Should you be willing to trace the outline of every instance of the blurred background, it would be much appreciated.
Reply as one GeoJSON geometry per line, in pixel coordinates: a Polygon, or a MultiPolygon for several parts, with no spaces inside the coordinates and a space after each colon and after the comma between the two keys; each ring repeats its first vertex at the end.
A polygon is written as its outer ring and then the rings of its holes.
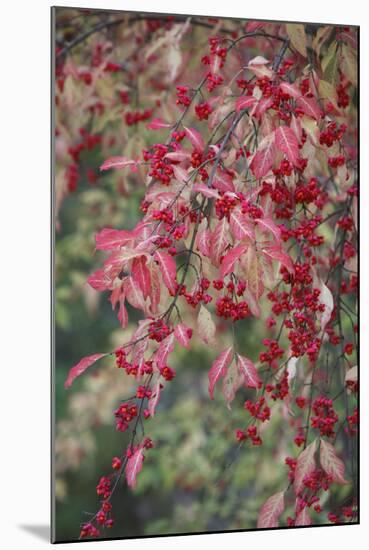
{"type": "MultiPolygon", "coordinates": [[[[203,70],[200,59],[207,47],[208,37],[226,27],[231,33],[247,23],[228,20],[197,19],[179,46],[167,37],[177,20],[171,17],[146,17],[138,14],[133,28],[126,13],[57,8],[55,12],[56,77],[55,140],[56,183],[56,256],[55,261],[56,333],[55,404],[56,408],[55,483],[57,541],[78,539],[80,523],[87,521],[98,505],[95,487],[100,477],[110,471],[111,459],[127,445],[128,436],[115,431],[113,412],[119,402],[132,394],[132,382],[116,369],[113,357],[105,358],[77,380],[67,392],[63,387],[68,370],[83,356],[112,350],[127,341],[139,317],[135,310],[129,309],[130,326],[123,331],[105,295],[95,291],[86,284],[87,277],[100,266],[103,254],[94,250],[94,234],[103,227],[132,228],[140,218],[140,204],[145,191],[143,174],[119,171],[100,174],[99,167],[106,158],[114,154],[137,158],[143,148],[165,139],[165,130],[154,135],[146,129],[147,120],[167,111],[169,123],[176,113],[173,90],[177,83],[198,83],[203,70]],[[127,113],[139,113],[142,122],[131,124],[127,113]]],[[[109,535],[118,537],[255,528],[259,508],[270,495],[284,487],[287,469],[284,458],[297,454],[291,443],[295,434],[282,409],[263,428],[263,447],[237,449],[235,429],[244,425],[248,417],[242,402],[253,394],[245,389],[239,391],[229,411],[219,390],[213,402],[209,400],[207,372],[218,350],[202,345],[195,333],[190,351],[176,347],[170,365],[177,370],[177,377],[162,394],[155,418],[148,421],[147,433],[155,442],[138,477],[137,489],[133,492],[122,482],[113,499],[115,524],[109,535]]],[[[240,352],[256,361],[266,329],[262,322],[253,318],[237,324],[236,337],[240,352]]],[[[231,337],[228,325],[219,325],[218,351],[230,343],[231,337]]],[[[189,310],[183,321],[195,327],[193,314],[189,310]]],[[[278,24],[263,23],[264,29],[277,31],[278,24]]],[[[269,42],[262,40],[257,43],[268,54],[269,42]]],[[[314,514],[314,523],[326,522],[325,517],[314,514]]],[[[256,54],[255,42],[250,41],[250,57],[256,54]]],[[[343,498],[346,487],[337,488],[343,498]]]]}

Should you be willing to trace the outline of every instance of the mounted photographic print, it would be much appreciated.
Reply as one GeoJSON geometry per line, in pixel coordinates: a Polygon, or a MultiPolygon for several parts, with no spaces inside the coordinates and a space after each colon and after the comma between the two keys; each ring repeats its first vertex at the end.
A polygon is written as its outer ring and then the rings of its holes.
{"type": "Polygon", "coordinates": [[[53,53],[53,163],[54,309],[52,542],[60,542],[352,524],[358,523],[358,321],[357,317],[358,183],[358,27],[326,24],[221,18],[59,7],[52,9],[53,53]]]}

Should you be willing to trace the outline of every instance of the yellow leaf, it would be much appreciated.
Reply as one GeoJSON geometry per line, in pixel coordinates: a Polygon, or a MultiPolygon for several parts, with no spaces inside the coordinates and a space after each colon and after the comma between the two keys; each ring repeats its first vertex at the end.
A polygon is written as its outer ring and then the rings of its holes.
{"type": "Polygon", "coordinates": [[[316,53],[318,57],[320,56],[320,52],[323,45],[331,33],[332,27],[327,26],[323,26],[318,29],[316,34],[312,42],[312,48],[316,53]]]}
{"type": "Polygon", "coordinates": [[[354,86],[357,86],[357,69],[358,67],[357,58],[352,48],[345,44],[342,47],[342,69],[345,75],[350,81],[354,86]]]}
{"type": "Polygon", "coordinates": [[[292,45],[302,56],[307,57],[307,42],[304,25],[300,24],[291,23],[286,25],[286,29],[292,45]]]}
{"type": "Polygon", "coordinates": [[[334,85],[335,85],[338,75],[338,61],[337,44],[336,42],[332,42],[328,49],[327,53],[323,58],[321,64],[326,81],[327,80],[334,85]]]}

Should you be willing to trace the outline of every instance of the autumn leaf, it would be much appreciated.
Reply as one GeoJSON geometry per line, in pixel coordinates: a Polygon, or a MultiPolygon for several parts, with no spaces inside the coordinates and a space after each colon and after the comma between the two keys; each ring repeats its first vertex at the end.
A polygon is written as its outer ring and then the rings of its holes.
{"type": "Polygon", "coordinates": [[[315,454],[317,441],[315,440],[311,443],[302,451],[297,460],[295,472],[294,487],[296,495],[300,494],[304,487],[304,478],[310,474],[315,470],[316,465],[314,456],[315,454]]]}
{"type": "Polygon", "coordinates": [[[275,143],[277,148],[284,153],[285,153],[288,159],[293,165],[297,165],[299,159],[299,155],[298,142],[294,132],[290,127],[286,126],[280,126],[275,132],[275,143]]]}
{"type": "Polygon", "coordinates": [[[197,151],[201,152],[205,149],[205,144],[202,135],[196,130],[197,129],[184,127],[184,130],[186,134],[186,136],[197,151]]]}
{"type": "Polygon", "coordinates": [[[257,179],[263,178],[270,170],[273,164],[275,158],[276,152],[274,140],[270,140],[262,149],[258,149],[250,164],[250,168],[254,174],[257,179]]]}
{"type": "Polygon", "coordinates": [[[219,379],[225,376],[227,369],[231,362],[233,357],[233,348],[229,347],[221,353],[218,357],[212,364],[212,366],[208,374],[209,382],[209,386],[208,390],[211,399],[214,399],[214,392],[215,386],[219,379]]]}
{"type": "Polygon", "coordinates": [[[308,507],[307,506],[304,508],[297,514],[295,522],[295,526],[308,526],[312,524],[312,520],[310,516],[308,507]]]}
{"type": "Polygon", "coordinates": [[[261,386],[261,380],[257,372],[256,368],[254,364],[251,360],[246,357],[237,354],[237,363],[239,371],[241,375],[246,386],[257,389],[261,386]]]}
{"type": "Polygon", "coordinates": [[[325,440],[321,439],[320,444],[320,462],[322,467],[327,474],[327,475],[331,476],[333,481],[340,484],[345,485],[349,483],[344,476],[345,467],[343,461],[337,456],[336,451],[333,445],[325,440]]]}
{"type": "Polygon", "coordinates": [[[183,323],[178,323],[174,329],[174,335],[178,342],[185,348],[189,348],[190,340],[192,333],[192,329],[183,323]]]}
{"type": "Polygon", "coordinates": [[[87,356],[82,359],[73,367],[69,370],[68,376],[64,385],[66,389],[70,387],[75,379],[82,374],[83,374],[86,369],[93,364],[98,360],[107,355],[106,353],[98,353],[88,356],[87,356]]]}
{"type": "Polygon", "coordinates": [[[257,525],[257,529],[279,527],[279,519],[284,510],[284,491],[275,494],[268,498],[261,508],[258,516],[257,525]]]}
{"type": "Polygon", "coordinates": [[[305,25],[296,23],[286,23],[286,29],[287,33],[292,45],[303,57],[307,57],[307,40],[305,32],[305,25]]]}
{"type": "Polygon", "coordinates": [[[215,336],[216,328],[215,324],[210,313],[205,306],[201,305],[199,311],[197,322],[198,333],[201,339],[207,344],[213,344],[215,340],[215,336]]]}
{"type": "Polygon", "coordinates": [[[240,244],[240,245],[233,247],[222,259],[220,268],[219,277],[222,279],[227,275],[234,270],[234,267],[236,263],[248,248],[248,244],[240,244]]]}
{"type": "Polygon", "coordinates": [[[127,485],[133,490],[136,486],[137,480],[137,476],[142,469],[143,461],[144,457],[143,452],[143,448],[139,446],[134,452],[130,458],[128,458],[125,471],[127,485]]]}
{"type": "Polygon", "coordinates": [[[167,253],[161,250],[155,251],[154,258],[160,267],[162,272],[163,280],[170,293],[170,294],[174,295],[176,291],[176,264],[174,258],[167,253]]]}
{"type": "Polygon", "coordinates": [[[115,157],[111,157],[104,161],[104,162],[100,167],[100,171],[104,171],[112,168],[117,169],[122,169],[128,166],[134,171],[137,170],[137,162],[133,160],[131,160],[123,156],[113,156],[115,157]]]}

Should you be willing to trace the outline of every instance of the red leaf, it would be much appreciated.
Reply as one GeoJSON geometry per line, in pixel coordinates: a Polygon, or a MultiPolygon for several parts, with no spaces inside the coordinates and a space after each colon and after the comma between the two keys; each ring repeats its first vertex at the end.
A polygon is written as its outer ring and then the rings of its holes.
{"type": "Polygon", "coordinates": [[[269,528],[278,527],[279,523],[278,522],[280,517],[284,510],[284,492],[278,492],[267,499],[267,500],[261,508],[258,517],[257,524],[257,528],[269,528]]]}
{"type": "Polygon", "coordinates": [[[147,260],[146,256],[142,256],[133,259],[132,266],[132,276],[134,280],[138,285],[142,292],[145,300],[149,296],[151,288],[151,279],[150,272],[146,264],[147,260]]]}
{"type": "Polygon", "coordinates": [[[176,291],[176,265],[175,260],[167,252],[157,250],[154,255],[154,258],[160,266],[162,272],[163,280],[168,289],[170,294],[174,295],[176,291]]]}
{"type": "Polygon", "coordinates": [[[142,469],[144,455],[143,454],[143,448],[139,447],[132,455],[127,461],[125,472],[126,476],[127,483],[130,488],[134,489],[136,485],[136,479],[138,474],[142,469]]]}
{"type": "Polygon", "coordinates": [[[83,358],[74,366],[69,370],[68,376],[64,385],[65,388],[69,388],[72,384],[75,378],[79,376],[90,366],[98,360],[103,357],[107,355],[106,353],[98,353],[83,358]]]}
{"type": "Polygon", "coordinates": [[[294,165],[298,164],[299,156],[298,141],[292,129],[286,126],[280,126],[275,132],[275,143],[278,149],[284,153],[285,153],[289,161],[294,165]]]}
{"type": "Polygon", "coordinates": [[[266,230],[271,232],[279,243],[281,239],[280,227],[279,229],[278,225],[270,218],[264,217],[266,218],[255,219],[256,223],[261,226],[263,230],[267,229],[266,230]]]}
{"type": "Polygon", "coordinates": [[[192,335],[192,330],[188,326],[183,323],[180,323],[175,326],[174,333],[175,337],[180,344],[185,348],[189,348],[189,345],[190,339],[192,335]]]}
{"type": "Polygon", "coordinates": [[[260,387],[261,381],[254,364],[251,360],[238,354],[237,355],[238,363],[238,367],[241,374],[244,380],[244,383],[248,386],[257,389],[260,387]]]}
{"type": "Polygon", "coordinates": [[[233,348],[229,347],[221,353],[218,357],[212,364],[212,366],[208,374],[209,382],[209,389],[208,387],[210,398],[213,399],[214,397],[214,389],[217,382],[221,377],[225,376],[227,367],[228,367],[232,360],[233,354],[233,348]]]}
{"type": "Polygon", "coordinates": [[[302,110],[305,114],[318,121],[321,119],[322,115],[320,108],[317,102],[314,98],[309,98],[302,96],[298,98],[296,103],[298,108],[302,110]]]}
{"type": "Polygon", "coordinates": [[[204,141],[201,135],[196,129],[184,127],[186,135],[186,136],[189,140],[195,149],[201,152],[204,150],[205,146],[204,141]]]}
{"type": "Polygon", "coordinates": [[[239,112],[240,110],[247,109],[255,105],[256,101],[257,101],[255,97],[251,96],[242,96],[237,99],[236,104],[236,111],[239,112]]]}
{"type": "Polygon", "coordinates": [[[270,170],[273,164],[276,152],[273,139],[267,143],[267,145],[260,150],[257,151],[250,164],[250,168],[254,174],[257,179],[263,178],[270,170]]]}
{"type": "Polygon", "coordinates": [[[95,235],[96,249],[101,250],[112,250],[117,249],[126,244],[133,239],[132,235],[129,231],[112,229],[110,228],[105,228],[95,235]]]}
{"type": "Polygon", "coordinates": [[[148,129],[157,130],[164,128],[169,128],[173,125],[171,124],[165,123],[162,119],[158,118],[154,118],[147,126],[148,129]]]}
{"type": "Polygon", "coordinates": [[[298,457],[295,471],[294,488],[297,495],[301,493],[304,488],[303,479],[308,475],[314,470],[316,466],[314,457],[316,448],[316,440],[314,440],[298,457]]]}
{"type": "Polygon", "coordinates": [[[322,467],[328,475],[332,476],[333,481],[337,483],[345,485],[349,483],[344,476],[345,467],[343,462],[337,455],[335,449],[332,444],[327,442],[322,439],[320,442],[320,462],[322,467]]]}
{"type": "Polygon", "coordinates": [[[234,266],[237,260],[241,259],[240,258],[248,248],[248,245],[244,244],[239,244],[241,245],[236,246],[232,249],[223,257],[220,268],[219,277],[224,278],[228,274],[233,271],[234,266]]]}
{"type": "Polygon", "coordinates": [[[136,170],[137,168],[137,162],[135,161],[122,156],[114,156],[104,161],[104,162],[100,167],[100,171],[111,169],[111,168],[120,169],[124,168],[131,165],[131,169],[136,170]]]}

